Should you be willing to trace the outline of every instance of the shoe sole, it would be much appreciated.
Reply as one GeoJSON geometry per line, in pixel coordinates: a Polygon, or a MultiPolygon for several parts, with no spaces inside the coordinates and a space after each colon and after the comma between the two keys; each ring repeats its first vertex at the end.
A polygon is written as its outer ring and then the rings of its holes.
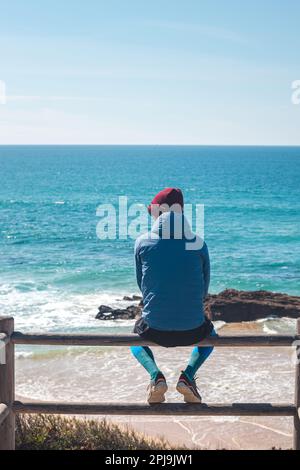
{"type": "Polygon", "coordinates": [[[163,403],[165,400],[165,393],[167,392],[168,388],[166,384],[160,384],[156,386],[155,386],[153,390],[150,391],[148,396],[148,400],[147,400],[149,404],[154,404],[163,403]]]}
{"type": "Polygon", "coordinates": [[[195,396],[191,389],[184,383],[182,382],[178,382],[176,389],[180,394],[182,394],[186,403],[196,403],[201,404],[202,402],[200,397],[195,396]]]}

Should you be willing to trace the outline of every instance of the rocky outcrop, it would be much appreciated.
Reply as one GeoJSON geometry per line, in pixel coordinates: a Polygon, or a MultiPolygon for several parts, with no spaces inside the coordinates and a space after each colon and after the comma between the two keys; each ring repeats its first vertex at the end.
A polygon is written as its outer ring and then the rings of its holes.
{"type": "Polygon", "coordinates": [[[104,320],[127,319],[134,319],[141,315],[141,307],[138,305],[131,305],[126,308],[122,309],[114,309],[108,306],[102,305],[98,308],[98,312],[95,319],[104,320]]]}
{"type": "MultiPolygon", "coordinates": [[[[228,289],[218,294],[208,296],[205,303],[205,307],[206,315],[213,321],[219,320],[228,323],[247,321],[253,321],[271,316],[278,317],[300,318],[300,297],[284,294],[265,291],[240,291],[232,289],[228,289]]],[[[101,305],[96,318],[101,320],[124,319],[136,319],[141,315],[142,307],[141,296],[126,296],[122,299],[129,302],[136,301],[140,302],[135,305],[131,305],[126,308],[119,308],[115,309],[109,306],[101,305]]]]}
{"type": "Polygon", "coordinates": [[[269,292],[270,291],[240,291],[232,289],[228,289],[216,295],[209,295],[206,302],[205,308],[207,316],[213,320],[220,320],[229,323],[247,321],[253,321],[271,316],[296,318],[300,318],[300,297],[292,296],[285,294],[269,292]]]}
{"type": "Polygon", "coordinates": [[[142,297],[138,295],[133,295],[131,296],[125,296],[124,295],[123,300],[128,301],[141,301],[142,299],[142,297]]]}

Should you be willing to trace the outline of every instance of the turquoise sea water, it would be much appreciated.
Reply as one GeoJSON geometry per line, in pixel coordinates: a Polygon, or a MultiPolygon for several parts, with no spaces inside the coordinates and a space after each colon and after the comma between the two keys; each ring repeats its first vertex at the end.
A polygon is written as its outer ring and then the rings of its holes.
{"type": "Polygon", "coordinates": [[[137,292],[133,264],[133,240],[99,240],[96,235],[97,216],[96,209],[100,203],[117,203],[119,195],[128,196],[129,203],[147,204],[159,189],[169,186],[181,187],[188,203],[205,204],[205,238],[210,250],[212,266],[211,292],[218,292],[225,288],[250,289],[267,289],[300,295],[300,265],[300,148],[242,147],[126,146],[12,146],[0,148],[0,306],[2,314],[14,314],[18,326],[24,329],[79,329],[100,327],[93,317],[100,303],[116,303],[123,294],[137,292]]]}

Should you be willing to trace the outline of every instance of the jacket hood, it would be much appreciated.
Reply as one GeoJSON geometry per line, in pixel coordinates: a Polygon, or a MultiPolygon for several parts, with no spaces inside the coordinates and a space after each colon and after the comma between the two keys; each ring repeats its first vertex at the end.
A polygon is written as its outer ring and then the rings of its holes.
{"type": "Polygon", "coordinates": [[[190,225],[187,219],[182,212],[178,212],[170,211],[162,214],[157,218],[152,227],[151,232],[161,238],[166,239],[186,239],[190,240],[196,237],[195,233],[192,232],[190,225]]]}

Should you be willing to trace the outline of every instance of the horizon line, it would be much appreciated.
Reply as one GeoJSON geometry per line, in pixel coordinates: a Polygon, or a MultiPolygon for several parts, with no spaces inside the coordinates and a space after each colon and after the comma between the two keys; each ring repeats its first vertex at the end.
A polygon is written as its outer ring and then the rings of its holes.
{"type": "Polygon", "coordinates": [[[12,143],[8,144],[1,144],[0,142],[0,147],[32,147],[53,146],[62,147],[66,146],[81,147],[113,147],[111,146],[118,147],[266,147],[281,148],[283,147],[300,148],[300,144],[176,144],[172,143],[162,144],[148,143],[144,144],[134,143],[119,144],[113,143],[104,144],[102,143],[92,144],[94,143],[88,144],[56,143],[49,143],[15,144],[12,143]]]}

